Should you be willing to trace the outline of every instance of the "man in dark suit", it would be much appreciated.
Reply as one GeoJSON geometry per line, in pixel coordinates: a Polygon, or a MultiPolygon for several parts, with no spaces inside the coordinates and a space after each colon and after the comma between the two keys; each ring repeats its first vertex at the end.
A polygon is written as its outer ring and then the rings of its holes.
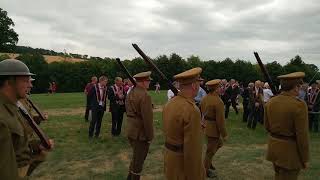
{"type": "Polygon", "coordinates": [[[88,95],[90,100],[90,105],[92,113],[92,119],[90,123],[89,130],[89,138],[92,138],[94,133],[95,133],[95,137],[99,137],[101,125],[101,123],[104,113],[106,110],[106,105],[107,89],[106,87],[108,80],[106,76],[101,76],[99,79],[99,83],[95,84],[93,88],[90,91],[88,95]]]}
{"type": "Polygon", "coordinates": [[[108,91],[108,97],[110,101],[110,110],[112,117],[112,128],[111,132],[113,136],[118,136],[121,134],[121,130],[123,118],[123,115],[125,111],[125,92],[123,86],[123,82],[121,77],[116,77],[115,80],[115,84],[111,86],[110,87],[108,91]]]}
{"type": "Polygon", "coordinates": [[[236,101],[237,97],[240,93],[240,89],[238,85],[234,79],[231,79],[228,87],[225,92],[225,116],[226,120],[228,118],[229,110],[230,106],[232,105],[236,113],[237,114],[238,114],[237,103],[236,101]]]}
{"type": "Polygon", "coordinates": [[[86,106],[85,117],[85,121],[88,122],[89,113],[90,107],[90,100],[88,95],[90,91],[94,86],[97,82],[97,78],[98,77],[94,76],[91,78],[91,82],[87,84],[84,90],[84,92],[86,96],[86,106]]]}
{"type": "Polygon", "coordinates": [[[258,79],[255,83],[253,88],[251,89],[250,87],[249,96],[249,103],[250,113],[248,119],[247,127],[253,129],[257,128],[256,127],[257,122],[259,122],[263,124],[264,104],[263,103],[263,95],[262,82],[259,80],[258,79]]]}
{"type": "Polygon", "coordinates": [[[252,90],[253,86],[253,83],[245,83],[244,82],[243,87],[241,91],[241,95],[243,99],[243,122],[247,122],[250,110],[249,112],[249,105],[250,93],[249,95],[250,91],[250,87],[252,90]]]}

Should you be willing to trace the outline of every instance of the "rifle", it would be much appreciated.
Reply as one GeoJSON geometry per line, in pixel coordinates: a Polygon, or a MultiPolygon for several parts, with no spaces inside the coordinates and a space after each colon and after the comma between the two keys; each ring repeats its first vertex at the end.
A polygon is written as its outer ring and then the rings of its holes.
{"type": "Polygon", "coordinates": [[[34,131],[40,139],[41,143],[45,148],[49,150],[51,148],[51,144],[48,137],[46,135],[36,123],[24,107],[23,108],[21,104],[18,108],[22,116],[26,119],[30,126],[34,131]]]}
{"type": "Polygon", "coordinates": [[[134,86],[136,86],[136,82],[132,76],[124,65],[119,58],[116,58],[117,63],[119,64],[123,71],[127,76],[134,86]]]}
{"type": "Polygon", "coordinates": [[[272,80],[266,68],[262,62],[257,52],[254,52],[254,55],[262,72],[266,81],[268,82],[272,92],[273,92],[274,95],[278,94],[278,90],[277,89],[274,85],[272,80]]]}
{"type": "Polygon", "coordinates": [[[152,61],[151,59],[150,61],[150,58],[146,56],[144,52],[139,48],[137,44],[132,44],[132,45],[134,48],[140,55],[151,68],[153,68],[161,77],[163,79],[168,82],[168,86],[170,90],[174,93],[175,97],[178,93],[178,91],[169,80],[160,70],[152,61]]]}
{"type": "Polygon", "coordinates": [[[39,109],[31,100],[28,96],[27,98],[26,98],[28,102],[29,102],[32,107],[43,121],[46,120],[45,116],[44,115],[39,109]]]}

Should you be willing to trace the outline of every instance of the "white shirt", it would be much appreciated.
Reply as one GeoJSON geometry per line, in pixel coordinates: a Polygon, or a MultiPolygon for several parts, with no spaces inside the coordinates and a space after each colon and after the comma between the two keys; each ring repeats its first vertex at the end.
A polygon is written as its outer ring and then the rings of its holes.
{"type": "Polygon", "coordinates": [[[168,101],[172,98],[174,97],[174,93],[169,89],[167,92],[168,101]]]}
{"type": "Polygon", "coordinates": [[[271,90],[272,89],[263,89],[263,93],[264,101],[265,103],[269,101],[272,96],[274,96],[274,95],[271,90]]]}
{"type": "Polygon", "coordinates": [[[100,97],[101,99],[99,103],[100,106],[103,106],[103,98],[102,100],[104,92],[104,88],[102,87],[100,83],[98,83],[99,93],[100,91],[100,97]]]}
{"type": "Polygon", "coordinates": [[[133,86],[129,87],[129,89],[127,91],[127,96],[131,90],[132,90],[134,86],[133,86]]]}

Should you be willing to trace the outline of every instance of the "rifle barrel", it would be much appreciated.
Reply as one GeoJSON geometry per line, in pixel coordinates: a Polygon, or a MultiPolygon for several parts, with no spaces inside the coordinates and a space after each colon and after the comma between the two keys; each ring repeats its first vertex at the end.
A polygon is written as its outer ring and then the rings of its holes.
{"type": "Polygon", "coordinates": [[[168,82],[168,85],[171,90],[174,94],[175,95],[179,94],[178,93],[178,91],[172,84],[169,80],[161,71],[152,61],[139,47],[137,44],[132,44],[132,45],[134,48],[140,55],[151,68],[153,68],[161,77],[163,79],[168,82]]]}
{"type": "Polygon", "coordinates": [[[278,94],[277,88],[275,87],[271,78],[266,68],[262,62],[260,58],[258,53],[256,52],[254,52],[254,55],[262,72],[266,81],[268,82],[272,92],[273,92],[274,95],[278,94]]]}
{"type": "Polygon", "coordinates": [[[25,119],[26,119],[30,126],[34,131],[40,139],[41,143],[45,148],[49,150],[51,147],[51,145],[49,139],[46,135],[42,130],[36,123],[30,115],[24,108],[20,107],[18,107],[20,112],[25,119]]]}
{"type": "Polygon", "coordinates": [[[127,76],[134,86],[136,86],[136,82],[132,76],[124,65],[119,58],[116,58],[117,63],[118,63],[124,72],[127,76]]]}

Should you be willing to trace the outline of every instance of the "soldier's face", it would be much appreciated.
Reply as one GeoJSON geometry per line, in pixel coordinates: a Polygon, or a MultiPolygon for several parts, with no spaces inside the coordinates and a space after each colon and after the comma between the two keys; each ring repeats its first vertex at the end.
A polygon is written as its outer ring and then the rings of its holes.
{"type": "Polygon", "coordinates": [[[150,85],[150,80],[146,80],[148,81],[144,81],[144,85],[146,89],[148,89],[150,85]]]}
{"type": "Polygon", "coordinates": [[[33,86],[32,82],[33,82],[30,78],[29,80],[29,84],[30,82],[29,87],[27,93],[28,95],[30,93],[32,88],[33,88],[33,86]]]}
{"type": "Polygon", "coordinates": [[[30,77],[28,76],[17,76],[16,79],[15,83],[16,95],[17,99],[26,98],[27,94],[30,90],[32,88],[32,84],[30,80],[30,77]]]}
{"type": "Polygon", "coordinates": [[[200,83],[201,82],[197,81],[193,83],[192,84],[193,94],[195,98],[198,93],[200,85],[200,83]]]}

